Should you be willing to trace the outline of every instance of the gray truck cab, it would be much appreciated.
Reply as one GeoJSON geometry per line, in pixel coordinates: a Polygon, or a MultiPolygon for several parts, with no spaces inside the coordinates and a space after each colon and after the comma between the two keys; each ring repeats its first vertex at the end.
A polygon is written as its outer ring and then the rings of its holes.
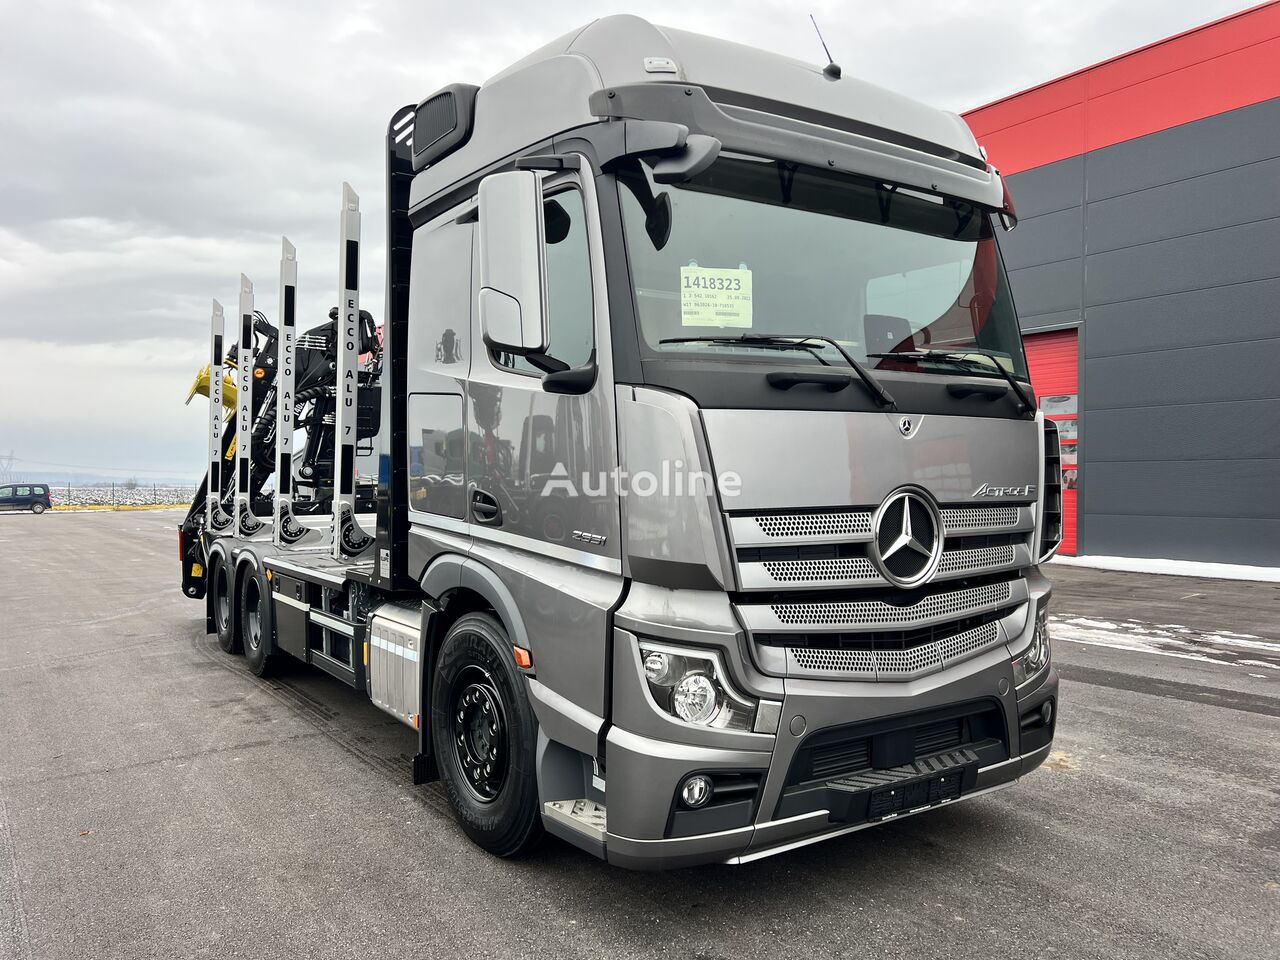
{"type": "Polygon", "coordinates": [[[616,864],[639,869],[750,860],[1006,787],[1045,760],[1055,729],[1058,684],[1047,639],[1050,585],[1038,570],[1060,539],[1061,499],[1057,435],[1036,409],[997,237],[1017,221],[1002,182],[961,120],[827,69],[623,16],[600,19],[536,52],[479,87],[457,83],[395,113],[388,127],[387,297],[381,345],[360,302],[360,197],[343,185],[337,300],[330,323],[299,333],[297,249],[282,239],[277,326],[257,309],[253,282],[241,274],[230,338],[219,301],[212,304],[208,377],[208,472],[178,534],[185,595],[206,601],[206,627],[258,674],[290,655],[359,690],[418,735],[414,782],[441,780],[464,831],[485,849],[504,857],[527,851],[545,830],[616,864]],[[377,480],[357,468],[363,443],[378,451],[377,480]]]}
{"type": "Polygon", "coordinates": [[[407,570],[440,615],[485,605],[532,664],[520,669],[537,724],[535,770],[541,818],[549,831],[624,866],[648,867],[750,859],[1004,786],[1043,761],[1052,743],[1057,690],[1045,626],[1051,588],[1036,566],[1057,547],[1056,443],[1035,408],[997,236],[1014,215],[1001,182],[960,118],[802,62],[622,16],[605,18],[551,43],[478,88],[455,84],[422,102],[414,116],[405,408],[409,472],[407,570]]]}

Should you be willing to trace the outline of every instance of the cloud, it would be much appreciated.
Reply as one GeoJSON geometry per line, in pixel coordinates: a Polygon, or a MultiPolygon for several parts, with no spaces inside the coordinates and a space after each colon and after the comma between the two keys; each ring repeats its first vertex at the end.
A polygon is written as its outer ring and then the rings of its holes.
{"type": "MultiPolygon", "coordinates": [[[[319,320],[335,300],[339,190],[345,178],[361,193],[367,244],[365,305],[381,316],[382,141],[392,111],[454,81],[480,82],[549,40],[617,7],[566,2],[455,4],[417,1],[380,4],[325,0],[298,5],[168,0],[26,4],[1,0],[6,30],[0,66],[0,197],[0,352],[10,373],[16,356],[41,368],[40,387],[47,398],[86,393],[103,400],[118,420],[170,451],[159,459],[199,458],[200,442],[179,435],[166,407],[181,404],[190,372],[178,368],[203,350],[210,296],[234,303],[237,275],[245,270],[256,282],[262,308],[273,315],[280,234],[286,233],[299,249],[301,316],[319,320]],[[114,361],[139,342],[165,359],[147,376],[148,390],[141,394],[114,361]]],[[[1078,0],[1074,3],[905,0],[889,5],[820,2],[811,5],[833,54],[847,72],[952,110],[975,105],[1246,6],[1229,0],[1078,0]]],[[[658,0],[643,10],[655,22],[721,36],[816,62],[822,55],[804,7],[760,0],[706,7],[658,0]]],[[[14,380],[0,380],[0,447],[75,463],[61,438],[75,433],[78,406],[54,403],[68,418],[64,431],[26,432],[14,380]]]]}

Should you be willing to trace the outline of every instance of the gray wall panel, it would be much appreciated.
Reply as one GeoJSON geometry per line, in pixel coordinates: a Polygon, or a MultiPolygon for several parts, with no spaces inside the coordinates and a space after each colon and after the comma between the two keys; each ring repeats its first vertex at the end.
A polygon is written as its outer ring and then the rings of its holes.
{"type": "Polygon", "coordinates": [[[1280,156],[1280,97],[1094,151],[1087,156],[1087,196],[1090,201],[1131,192],[1273,157],[1280,156]]]}
{"type": "Polygon", "coordinates": [[[1122,249],[1086,257],[1087,304],[1108,303],[1280,276],[1280,218],[1122,249]]]}
{"type": "MultiPolygon", "coordinates": [[[[1123,356],[1085,359],[1083,373],[1083,402],[1087,412],[1103,409],[1255,399],[1274,399],[1280,396],[1280,339],[1242,343],[1214,345],[1123,356]]],[[[1187,436],[1186,443],[1194,446],[1196,438],[1187,436]]]]}
{"type": "MultiPolygon", "coordinates": [[[[1107,461],[1127,462],[1153,460],[1236,460],[1280,457],[1280,399],[1271,400],[1235,401],[1169,406],[1089,410],[1087,418],[1087,460],[1091,464],[1107,461]]],[[[1280,490],[1276,491],[1276,500],[1280,502],[1280,490]]]]}
{"type": "Polygon", "coordinates": [[[1081,446],[1080,549],[1095,554],[1280,565],[1280,158],[1280,99],[1274,99],[1011,176],[1009,187],[1023,224],[1001,239],[1023,328],[1027,333],[1077,320],[1084,287],[1081,446]],[[1084,229],[1090,246],[1085,260],[1074,257],[1084,229]],[[1080,215],[1081,193],[1091,200],[1080,215]]]}
{"type": "Polygon", "coordinates": [[[1263,520],[1172,517],[1095,516],[1090,521],[1088,552],[1096,555],[1165,558],[1273,566],[1280,565],[1280,520],[1263,520]]]}
{"type": "Polygon", "coordinates": [[[1171,183],[1138,192],[1089,203],[1086,251],[1091,254],[1280,216],[1280,157],[1171,183]]]}
{"type": "Polygon", "coordinates": [[[1081,303],[1081,288],[1080,259],[1071,260],[1010,271],[1010,279],[1015,302],[1020,310],[1032,315],[1080,309],[1081,303]]]}
{"type": "Polygon", "coordinates": [[[1274,495],[1280,480],[1280,459],[1253,460],[1150,461],[1128,462],[1090,460],[1088,482],[1083,492],[1084,506],[1089,513],[1102,515],[1181,516],[1280,520],[1280,498],[1274,495]]]}
{"type": "Polygon", "coordinates": [[[1082,208],[1077,206],[1019,221],[1018,227],[1012,232],[999,234],[999,241],[1008,271],[1080,257],[1082,246],[1082,208]]]}
{"type": "Polygon", "coordinates": [[[1079,309],[1031,315],[1025,314],[1022,310],[1020,301],[1015,299],[1021,328],[1026,334],[1040,330],[1061,328],[1080,324],[1081,319],[1081,313],[1079,309]]]}
{"type": "MultiPolygon", "coordinates": [[[[1090,357],[1096,357],[1206,344],[1252,340],[1273,337],[1280,333],[1280,278],[1186,292],[1140,300],[1093,306],[1086,310],[1089,334],[1086,349],[1090,357]]],[[[1024,321],[1024,330],[1032,326],[1024,321]]]]}
{"type": "Polygon", "coordinates": [[[1007,178],[1007,184],[1017,213],[1020,219],[1036,217],[1046,213],[1082,204],[1084,195],[1084,156],[1076,156],[1015,174],[1007,178]]]}

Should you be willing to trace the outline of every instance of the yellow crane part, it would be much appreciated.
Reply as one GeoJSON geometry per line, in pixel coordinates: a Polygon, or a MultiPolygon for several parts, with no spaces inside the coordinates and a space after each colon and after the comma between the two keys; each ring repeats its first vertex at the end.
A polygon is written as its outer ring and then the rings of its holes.
{"type": "MultiPolygon", "coordinates": [[[[206,364],[198,372],[186,399],[185,403],[189,404],[196,395],[209,396],[210,365],[206,364]]],[[[236,382],[233,374],[224,371],[223,380],[222,405],[226,410],[234,410],[236,403],[236,382]]]]}

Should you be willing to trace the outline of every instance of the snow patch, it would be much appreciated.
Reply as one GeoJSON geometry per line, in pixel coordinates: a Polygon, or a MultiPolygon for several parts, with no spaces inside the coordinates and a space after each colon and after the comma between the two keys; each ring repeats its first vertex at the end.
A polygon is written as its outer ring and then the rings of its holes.
{"type": "Polygon", "coordinates": [[[1180,560],[1094,556],[1081,556],[1077,557],[1055,556],[1050,563],[1107,570],[1178,576],[1280,583],[1280,567],[1272,567],[1180,560]]]}
{"type": "Polygon", "coordinates": [[[1178,624],[1153,624],[1131,619],[1121,623],[1084,617],[1050,617],[1052,639],[1094,646],[1189,660],[1216,665],[1262,667],[1271,670],[1280,670],[1280,641],[1223,631],[1201,632],[1178,624]],[[1251,659],[1270,656],[1276,659],[1251,659]]]}

